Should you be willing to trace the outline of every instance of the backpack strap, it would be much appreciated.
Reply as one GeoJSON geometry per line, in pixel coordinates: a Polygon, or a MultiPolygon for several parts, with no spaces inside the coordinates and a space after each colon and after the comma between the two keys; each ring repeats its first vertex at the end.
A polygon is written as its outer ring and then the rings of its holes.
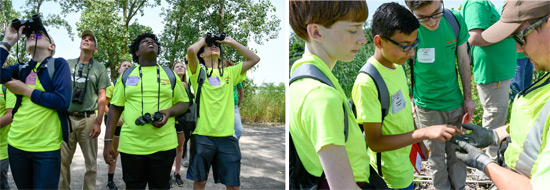
{"type": "MultiPolygon", "coordinates": [[[[454,33],[457,40],[458,41],[460,29],[460,26],[457,20],[457,19],[453,13],[448,9],[444,9],[444,16],[447,21],[450,25],[453,30],[454,33]]],[[[457,41],[457,45],[458,47],[458,43],[457,41]]]]}
{"type": "MultiPolygon", "coordinates": [[[[315,66],[311,64],[303,64],[296,69],[289,80],[289,85],[296,81],[296,80],[304,78],[309,78],[314,79],[323,83],[333,88],[335,88],[335,87],[328,77],[320,70],[315,66]]],[[[349,125],[347,109],[345,107],[346,102],[345,101],[343,106],[344,114],[344,126],[345,142],[346,140],[347,142],[349,125]]]]}
{"type": "Polygon", "coordinates": [[[7,91],[7,87],[6,87],[2,85],[2,91],[4,95],[4,101],[6,101],[6,99],[7,93],[6,95],[7,91]]]}
{"type": "Polygon", "coordinates": [[[168,67],[164,66],[161,66],[166,73],[168,77],[171,84],[172,92],[172,96],[174,95],[174,91],[176,83],[176,79],[174,74],[172,70],[168,67]]]}
{"type": "Polygon", "coordinates": [[[124,71],[122,76],[121,79],[124,86],[125,87],[126,87],[126,83],[127,79],[131,73],[135,68],[136,67],[131,67],[129,68],[124,71]]]}
{"type": "MultiPolygon", "coordinates": [[[[371,63],[367,62],[360,70],[359,73],[363,73],[369,75],[373,80],[377,88],[378,94],[378,98],[381,105],[382,117],[381,124],[383,124],[383,122],[389,111],[390,98],[388,89],[385,82],[380,74],[376,68],[371,63]]],[[[378,174],[383,177],[381,162],[381,152],[377,152],[376,157],[377,155],[377,162],[378,174]]]]}
{"type": "Polygon", "coordinates": [[[45,67],[47,67],[48,73],[51,80],[53,81],[53,76],[55,72],[55,62],[56,58],[50,58],[47,63],[45,67]]]}
{"type": "Polygon", "coordinates": [[[199,74],[197,81],[198,85],[197,95],[195,96],[196,100],[195,102],[197,105],[197,118],[200,117],[200,96],[203,83],[204,84],[206,76],[205,72],[202,68],[202,66],[198,65],[199,73],[199,74]]]}

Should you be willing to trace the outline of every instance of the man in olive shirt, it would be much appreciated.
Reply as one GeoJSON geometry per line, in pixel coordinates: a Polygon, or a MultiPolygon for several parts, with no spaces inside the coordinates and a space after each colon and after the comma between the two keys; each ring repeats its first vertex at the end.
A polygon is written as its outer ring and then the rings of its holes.
{"type": "Polygon", "coordinates": [[[96,137],[101,133],[101,129],[102,117],[97,117],[103,115],[106,101],[105,90],[110,84],[106,69],[102,63],[93,61],[92,55],[97,49],[97,40],[92,31],[86,30],[81,33],[81,42],[80,46],[81,52],[79,58],[67,60],[71,70],[72,88],[71,104],[68,110],[73,131],[69,134],[69,146],[65,142],[62,146],[61,153],[62,163],[59,189],[70,189],[70,167],[77,143],[79,144],[84,155],[86,171],[84,177],[83,189],[95,189],[97,169],[97,153],[98,149],[96,137]],[[97,114],[94,112],[98,110],[97,114]]]}

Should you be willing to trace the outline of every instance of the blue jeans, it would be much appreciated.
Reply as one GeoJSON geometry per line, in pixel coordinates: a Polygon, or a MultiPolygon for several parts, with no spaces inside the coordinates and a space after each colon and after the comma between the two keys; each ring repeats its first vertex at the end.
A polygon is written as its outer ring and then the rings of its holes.
{"type": "Polygon", "coordinates": [[[235,130],[234,136],[239,140],[243,130],[241,119],[240,115],[239,108],[236,104],[235,107],[234,120],[234,132],[235,130]]]}
{"type": "Polygon", "coordinates": [[[522,58],[524,59],[519,59],[518,58],[514,77],[511,81],[510,90],[511,88],[510,97],[511,101],[515,100],[514,99],[516,94],[522,91],[528,87],[532,84],[533,76],[533,65],[530,61],[529,58],[522,58]]]}
{"type": "Polygon", "coordinates": [[[413,183],[411,183],[408,187],[400,189],[391,189],[390,187],[390,190],[413,190],[413,183]]]}
{"type": "Polygon", "coordinates": [[[18,189],[57,189],[58,187],[60,174],[61,158],[60,150],[44,152],[27,152],[8,145],[8,151],[11,170],[15,182],[18,189]]]}

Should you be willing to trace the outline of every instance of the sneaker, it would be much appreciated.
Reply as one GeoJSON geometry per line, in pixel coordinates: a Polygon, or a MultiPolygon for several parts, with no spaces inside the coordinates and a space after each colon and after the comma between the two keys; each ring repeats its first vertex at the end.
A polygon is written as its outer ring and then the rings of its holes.
{"type": "Polygon", "coordinates": [[[183,166],[185,167],[189,167],[189,162],[187,160],[183,162],[183,166]]]}
{"type": "Polygon", "coordinates": [[[177,185],[181,187],[182,185],[183,187],[184,182],[181,178],[181,175],[178,173],[177,172],[174,176],[174,178],[176,182],[177,185]]]}
{"type": "Polygon", "coordinates": [[[118,190],[118,188],[114,182],[115,181],[109,181],[107,185],[107,187],[111,190],[118,190]]]}

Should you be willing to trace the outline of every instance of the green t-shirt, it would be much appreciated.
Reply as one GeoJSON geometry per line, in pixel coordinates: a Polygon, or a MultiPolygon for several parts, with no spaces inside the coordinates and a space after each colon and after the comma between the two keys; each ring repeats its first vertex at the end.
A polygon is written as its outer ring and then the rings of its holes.
{"type": "MultiPolygon", "coordinates": [[[[382,95],[390,97],[390,109],[383,122],[382,131],[382,135],[396,135],[410,132],[414,130],[414,126],[412,114],[412,106],[410,100],[406,76],[401,65],[395,64],[396,69],[391,69],[382,65],[373,57],[367,59],[379,72],[387,86],[389,94],[382,95]]],[[[381,105],[378,98],[378,91],[373,79],[368,74],[360,73],[356,78],[351,94],[356,107],[357,115],[357,123],[382,123],[381,118],[381,105]]],[[[382,167],[383,177],[389,188],[396,189],[407,188],[412,182],[414,173],[414,169],[409,159],[409,155],[411,150],[411,144],[402,148],[382,153],[382,167]]],[[[376,153],[369,148],[369,152],[371,156],[371,165],[376,166],[377,162],[376,153]]]]}
{"type": "MultiPolygon", "coordinates": [[[[516,96],[512,109],[510,120],[509,131],[511,141],[504,155],[506,163],[510,168],[515,169],[516,163],[518,161],[520,154],[524,149],[524,143],[529,132],[536,122],[543,107],[550,98],[550,85],[547,84],[541,87],[535,89],[538,86],[550,78],[550,75],[549,75],[538,81],[529,88],[534,90],[525,95],[521,96],[520,95],[516,96]]],[[[539,151],[539,155],[534,163],[531,172],[532,175],[537,165],[543,162],[547,162],[547,160],[541,161],[540,150],[543,150],[545,145],[544,143],[539,151]]],[[[545,137],[550,125],[550,119],[545,119],[542,142],[546,142],[545,137]]]]}
{"type": "Polygon", "coordinates": [[[301,161],[308,172],[313,175],[319,177],[324,172],[319,159],[318,152],[325,146],[330,145],[345,146],[346,151],[353,173],[356,182],[367,182],[370,174],[368,160],[370,160],[369,153],[367,152],[366,143],[353,114],[346,104],[345,109],[347,109],[349,126],[348,131],[348,138],[345,142],[344,127],[344,114],[343,105],[347,100],[346,96],[338,81],[324,62],[316,56],[311,54],[304,54],[302,58],[294,63],[292,67],[291,74],[298,67],[303,64],[312,64],[318,68],[331,80],[335,87],[335,89],[314,79],[305,78],[295,81],[289,88],[288,94],[289,98],[288,108],[289,114],[289,131],[292,136],[293,141],[301,161]]]}
{"type": "Polygon", "coordinates": [[[100,62],[94,61],[89,72],[89,77],[86,77],[88,72],[89,64],[83,64],[79,63],[77,64],[78,59],[73,59],[67,60],[71,73],[71,80],[73,80],[73,86],[79,87],[83,90],[86,83],[87,78],[88,82],[86,86],[86,90],[84,100],[82,104],[73,102],[72,101],[74,93],[71,93],[71,103],[68,111],[73,112],[92,111],[98,109],[98,90],[103,89],[109,86],[110,82],[107,71],[104,65],[100,62]],[[82,75],[79,74],[80,65],[82,65],[82,75]]]}
{"type": "Polygon", "coordinates": [[[234,95],[234,105],[238,105],[239,101],[238,103],[238,94],[237,89],[241,89],[243,88],[242,83],[243,82],[239,82],[236,86],[233,87],[234,95]]]}
{"type": "MultiPolygon", "coordinates": [[[[461,27],[459,33],[459,39],[456,39],[455,35],[451,27],[445,18],[441,18],[439,26],[436,30],[432,31],[420,25],[418,36],[420,42],[417,48],[416,61],[414,68],[414,78],[415,82],[413,90],[414,101],[417,106],[427,109],[441,111],[448,111],[462,106],[463,102],[463,96],[459,86],[456,59],[456,52],[457,44],[461,45],[466,42],[469,36],[466,27],[461,27]]],[[[464,20],[458,12],[451,10],[457,19],[460,26],[465,26],[464,20]]]]}
{"type": "Polygon", "coordinates": [[[188,102],[189,100],[180,79],[177,77],[176,85],[173,93],[170,82],[166,73],[162,68],[158,67],[160,72],[160,103],[158,99],[159,93],[157,79],[157,67],[152,66],[141,67],[143,79],[139,77],[139,67],[135,68],[129,75],[125,87],[119,78],[114,90],[111,104],[124,107],[124,111],[122,115],[123,120],[125,121],[121,129],[120,141],[118,150],[127,154],[142,155],[146,155],[161,151],[169,150],[177,147],[178,144],[176,132],[174,127],[175,123],[174,117],[169,117],[165,125],[161,128],[157,128],[150,124],[139,126],[135,124],[135,120],[142,115],[142,96],[143,98],[143,114],[148,113],[153,114],[159,110],[169,109],[174,105],[180,102],[188,102]],[[140,87],[143,83],[143,95],[140,87]]]}
{"type": "MultiPolygon", "coordinates": [[[[522,59],[527,58],[524,54],[523,52],[517,52],[517,59],[522,59]]],[[[505,3],[501,3],[503,4],[501,6],[497,8],[497,12],[499,13],[500,16],[502,13],[502,11],[505,3]]]]}
{"type": "MultiPolygon", "coordinates": [[[[473,67],[474,81],[478,84],[487,84],[493,82],[501,81],[510,79],[514,77],[517,58],[517,53],[515,47],[515,41],[511,36],[502,41],[488,46],[472,46],[471,51],[473,62],[473,67]]],[[[466,0],[463,6],[462,13],[464,17],[468,28],[468,30],[479,29],[485,30],[495,23],[500,20],[500,16],[493,4],[489,1],[485,0],[466,0]]]]}
{"type": "MultiPolygon", "coordinates": [[[[62,141],[62,128],[57,111],[34,103],[29,97],[23,96],[21,104],[14,116],[8,136],[8,144],[20,150],[31,152],[42,152],[58,150],[60,149],[62,141]]],[[[28,87],[36,90],[45,91],[38,77],[33,85],[31,81],[26,81],[28,87]]],[[[40,63],[37,63],[33,73],[39,67],[40,63]]]]}
{"type": "MultiPolygon", "coordinates": [[[[0,117],[6,114],[6,109],[14,108],[15,106],[16,100],[16,96],[8,90],[6,88],[6,92],[5,95],[2,89],[2,85],[0,83],[0,117]]],[[[8,125],[0,129],[0,160],[3,160],[8,158],[8,153],[7,142],[8,134],[11,125],[8,125]]]]}
{"type": "MultiPolygon", "coordinates": [[[[232,136],[234,133],[234,116],[233,87],[246,78],[246,73],[241,73],[243,64],[237,64],[235,66],[224,68],[223,78],[219,73],[219,69],[214,69],[210,79],[207,75],[201,90],[200,99],[200,116],[198,119],[196,128],[193,134],[216,137],[223,137],[232,136]]],[[[199,69],[205,69],[198,66],[195,73],[188,72],[194,91],[198,93],[198,85],[197,81],[199,73],[199,69]]],[[[210,73],[210,68],[207,72],[210,73]]]]}

